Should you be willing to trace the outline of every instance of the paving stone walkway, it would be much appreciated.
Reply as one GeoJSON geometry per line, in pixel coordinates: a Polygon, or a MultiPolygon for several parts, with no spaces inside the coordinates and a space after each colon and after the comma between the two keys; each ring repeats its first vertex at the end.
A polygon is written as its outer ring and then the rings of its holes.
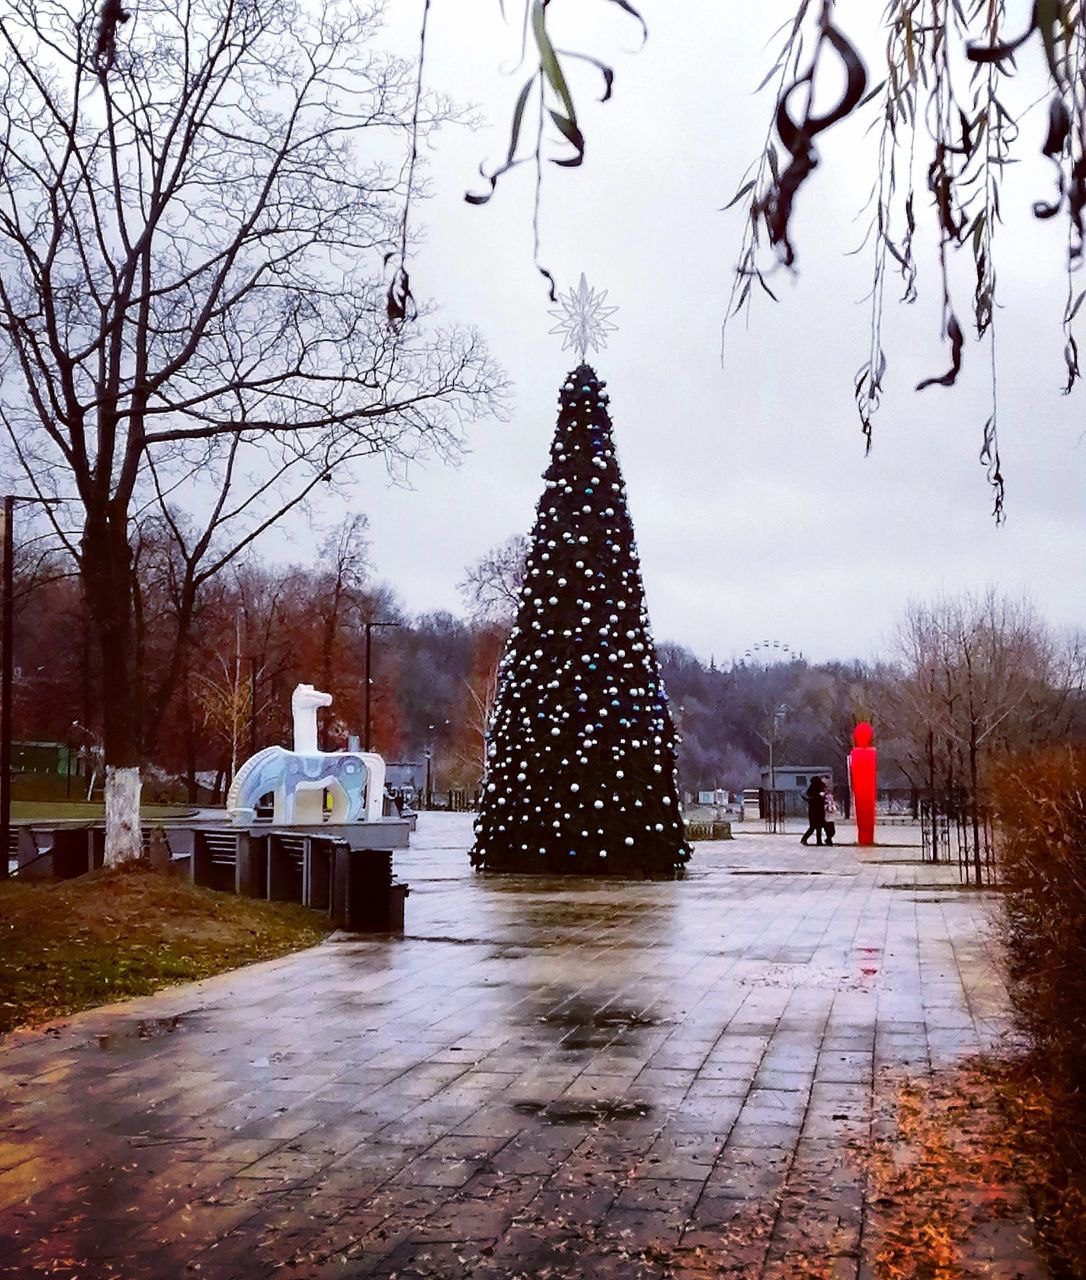
{"type": "MultiPolygon", "coordinates": [[[[801,849],[797,838],[754,833],[698,847],[686,881],[612,883],[473,877],[466,864],[470,817],[427,814],[397,870],[412,886],[404,938],[350,939],[0,1040],[0,1275],[106,1277],[479,1277],[791,1275],[815,1253],[839,1280],[865,1276],[865,1178],[851,1147],[871,1129],[873,1090],[883,1071],[922,1073],[995,1043],[1005,1032],[1006,995],[993,965],[987,895],[960,891],[955,870],[920,865],[917,847],[801,849]]],[[[1007,1275],[1042,1275],[1024,1243],[992,1262],[1007,1275]]],[[[882,833],[902,846],[917,836],[906,828],[882,833]]]]}

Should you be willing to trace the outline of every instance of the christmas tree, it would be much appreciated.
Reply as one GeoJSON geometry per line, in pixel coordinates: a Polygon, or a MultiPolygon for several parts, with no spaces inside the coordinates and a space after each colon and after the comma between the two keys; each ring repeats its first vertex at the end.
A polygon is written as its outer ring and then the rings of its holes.
{"type": "Polygon", "coordinates": [[[675,776],[675,734],[650,632],[637,552],[602,382],[584,362],[570,374],[561,392],[558,423],[532,536],[517,618],[500,669],[500,682],[487,746],[487,768],[472,860],[479,869],[520,872],[673,876],[689,858],[675,776]]]}

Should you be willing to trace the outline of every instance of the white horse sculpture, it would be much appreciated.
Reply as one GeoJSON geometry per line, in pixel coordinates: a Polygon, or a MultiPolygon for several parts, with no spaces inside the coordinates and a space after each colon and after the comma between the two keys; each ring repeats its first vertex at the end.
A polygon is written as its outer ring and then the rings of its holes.
{"type": "Polygon", "coordinates": [[[249,758],[237,771],[227,798],[227,809],[235,825],[249,824],[255,819],[257,802],[270,792],[274,796],[273,822],[282,825],[312,825],[326,821],[339,824],[378,820],[382,817],[385,770],[385,762],[379,754],[367,752],[320,752],[317,746],[317,708],[330,706],[332,697],[308,684],[299,684],[293,692],[294,751],[277,746],[269,747],[249,758]],[[326,789],[333,797],[332,813],[325,819],[322,799],[326,789]]]}

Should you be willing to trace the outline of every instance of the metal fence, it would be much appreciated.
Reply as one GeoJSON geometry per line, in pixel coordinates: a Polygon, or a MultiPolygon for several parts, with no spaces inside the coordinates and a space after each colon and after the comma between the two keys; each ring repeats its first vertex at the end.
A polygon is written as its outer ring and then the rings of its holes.
{"type": "Polygon", "coordinates": [[[789,804],[788,799],[789,793],[777,790],[759,789],[759,800],[760,812],[766,832],[779,833],[785,831],[789,804]]]}
{"type": "Polygon", "coordinates": [[[415,797],[415,808],[422,810],[437,810],[455,812],[465,812],[478,810],[482,793],[461,788],[455,788],[447,791],[420,790],[415,797]]]}
{"type": "Polygon", "coordinates": [[[922,856],[925,861],[936,862],[956,861],[961,881],[981,887],[996,880],[996,859],[990,806],[983,795],[974,795],[962,789],[921,797],[919,807],[922,836],[922,856]]]}

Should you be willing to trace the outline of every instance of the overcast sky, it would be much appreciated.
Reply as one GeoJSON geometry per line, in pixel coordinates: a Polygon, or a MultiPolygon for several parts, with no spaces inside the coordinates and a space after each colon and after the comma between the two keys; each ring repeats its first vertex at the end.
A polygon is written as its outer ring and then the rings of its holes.
{"type": "MultiPolygon", "coordinates": [[[[870,253],[845,256],[862,239],[865,222],[854,220],[872,182],[871,141],[851,123],[826,141],[821,165],[798,199],[795,228],[800,274],[775,278],[781,304],[759,303],[749,326],[734,325],[721,367],[720,324],[742,228],[740,214],[720,212],[764,138],[770,101],[751,93],[772,61],[764,43],[792,5],[739,6],[706,0],[643,0],[651,38],[639,53],[637,29],[611,4],[552,6],[602,17],[565,39],[615,62],[614,101],[591,108],[588,78],[579,93],[590,150],[582,170],[548,169],[543,202],[543,259],[565,288],[582,272],[617,305],[619,330],[593,362],[607,384],[655,634],[726,662],[758,641],[780,639],[814,660],[873,656],[908,600],[990,586],[1029,595],[1052,624],[1079,626],[1086,573],[1083,497],[1086,463],[1083,392],[1061,396],[1064,225],[1033,221],[1029,202],[1049,192],[1051,173],[1038,161],[1009,194],[998,239],[1001,448],[1007,483],[1007,522],[997,529],[977,452],[988,405],[988,350],[971,345],[958,388],[912,392],[918,379],[944,370],[930,240],[922,252],[921,301],[888,311],[889,376],[871,456],[865,458],[852,396],[853,376],[865,357],[870,253]]],[[[517,38],[499,19],[497,0],[433,5],[429,84],[480,107],[486,123],[477,131],[445,130],[428,161],[432,198],[419,209],[427,233],[411,269],[415,291],[438,302],[442,318],[478,326],[514,386],[510,421],[478,423],[463,465],[415,471],[412,490],[388,488],[376,466],[360,478],[359,501],[371,520],[375,566],[411,610],[461,607],[455,585],[467,564],[514,532],[530,530],[555,421],[558,386],[573,362],[553,335],[545,290],[531,263],[531,167],[509,174],[488,207],[472,208],[462,198],[507,146],[511,104],[525,76],[500,73],[516,61],[517,38]]],[[[390,45],[404,50],[417,25],[422,0],[391,0],[390,45]]],[[[846,31],[870,24],[880,7],[867,0],[839,5],[846,31]]],[[[1024,134],[1041,145],[1044,109],[1027,119],[1024,134]]],[[[963,272],[958,314],[967,317],[972,285],[963,272]]],[[[917,206],[931,219],[922,189],[917,206]]]]}

